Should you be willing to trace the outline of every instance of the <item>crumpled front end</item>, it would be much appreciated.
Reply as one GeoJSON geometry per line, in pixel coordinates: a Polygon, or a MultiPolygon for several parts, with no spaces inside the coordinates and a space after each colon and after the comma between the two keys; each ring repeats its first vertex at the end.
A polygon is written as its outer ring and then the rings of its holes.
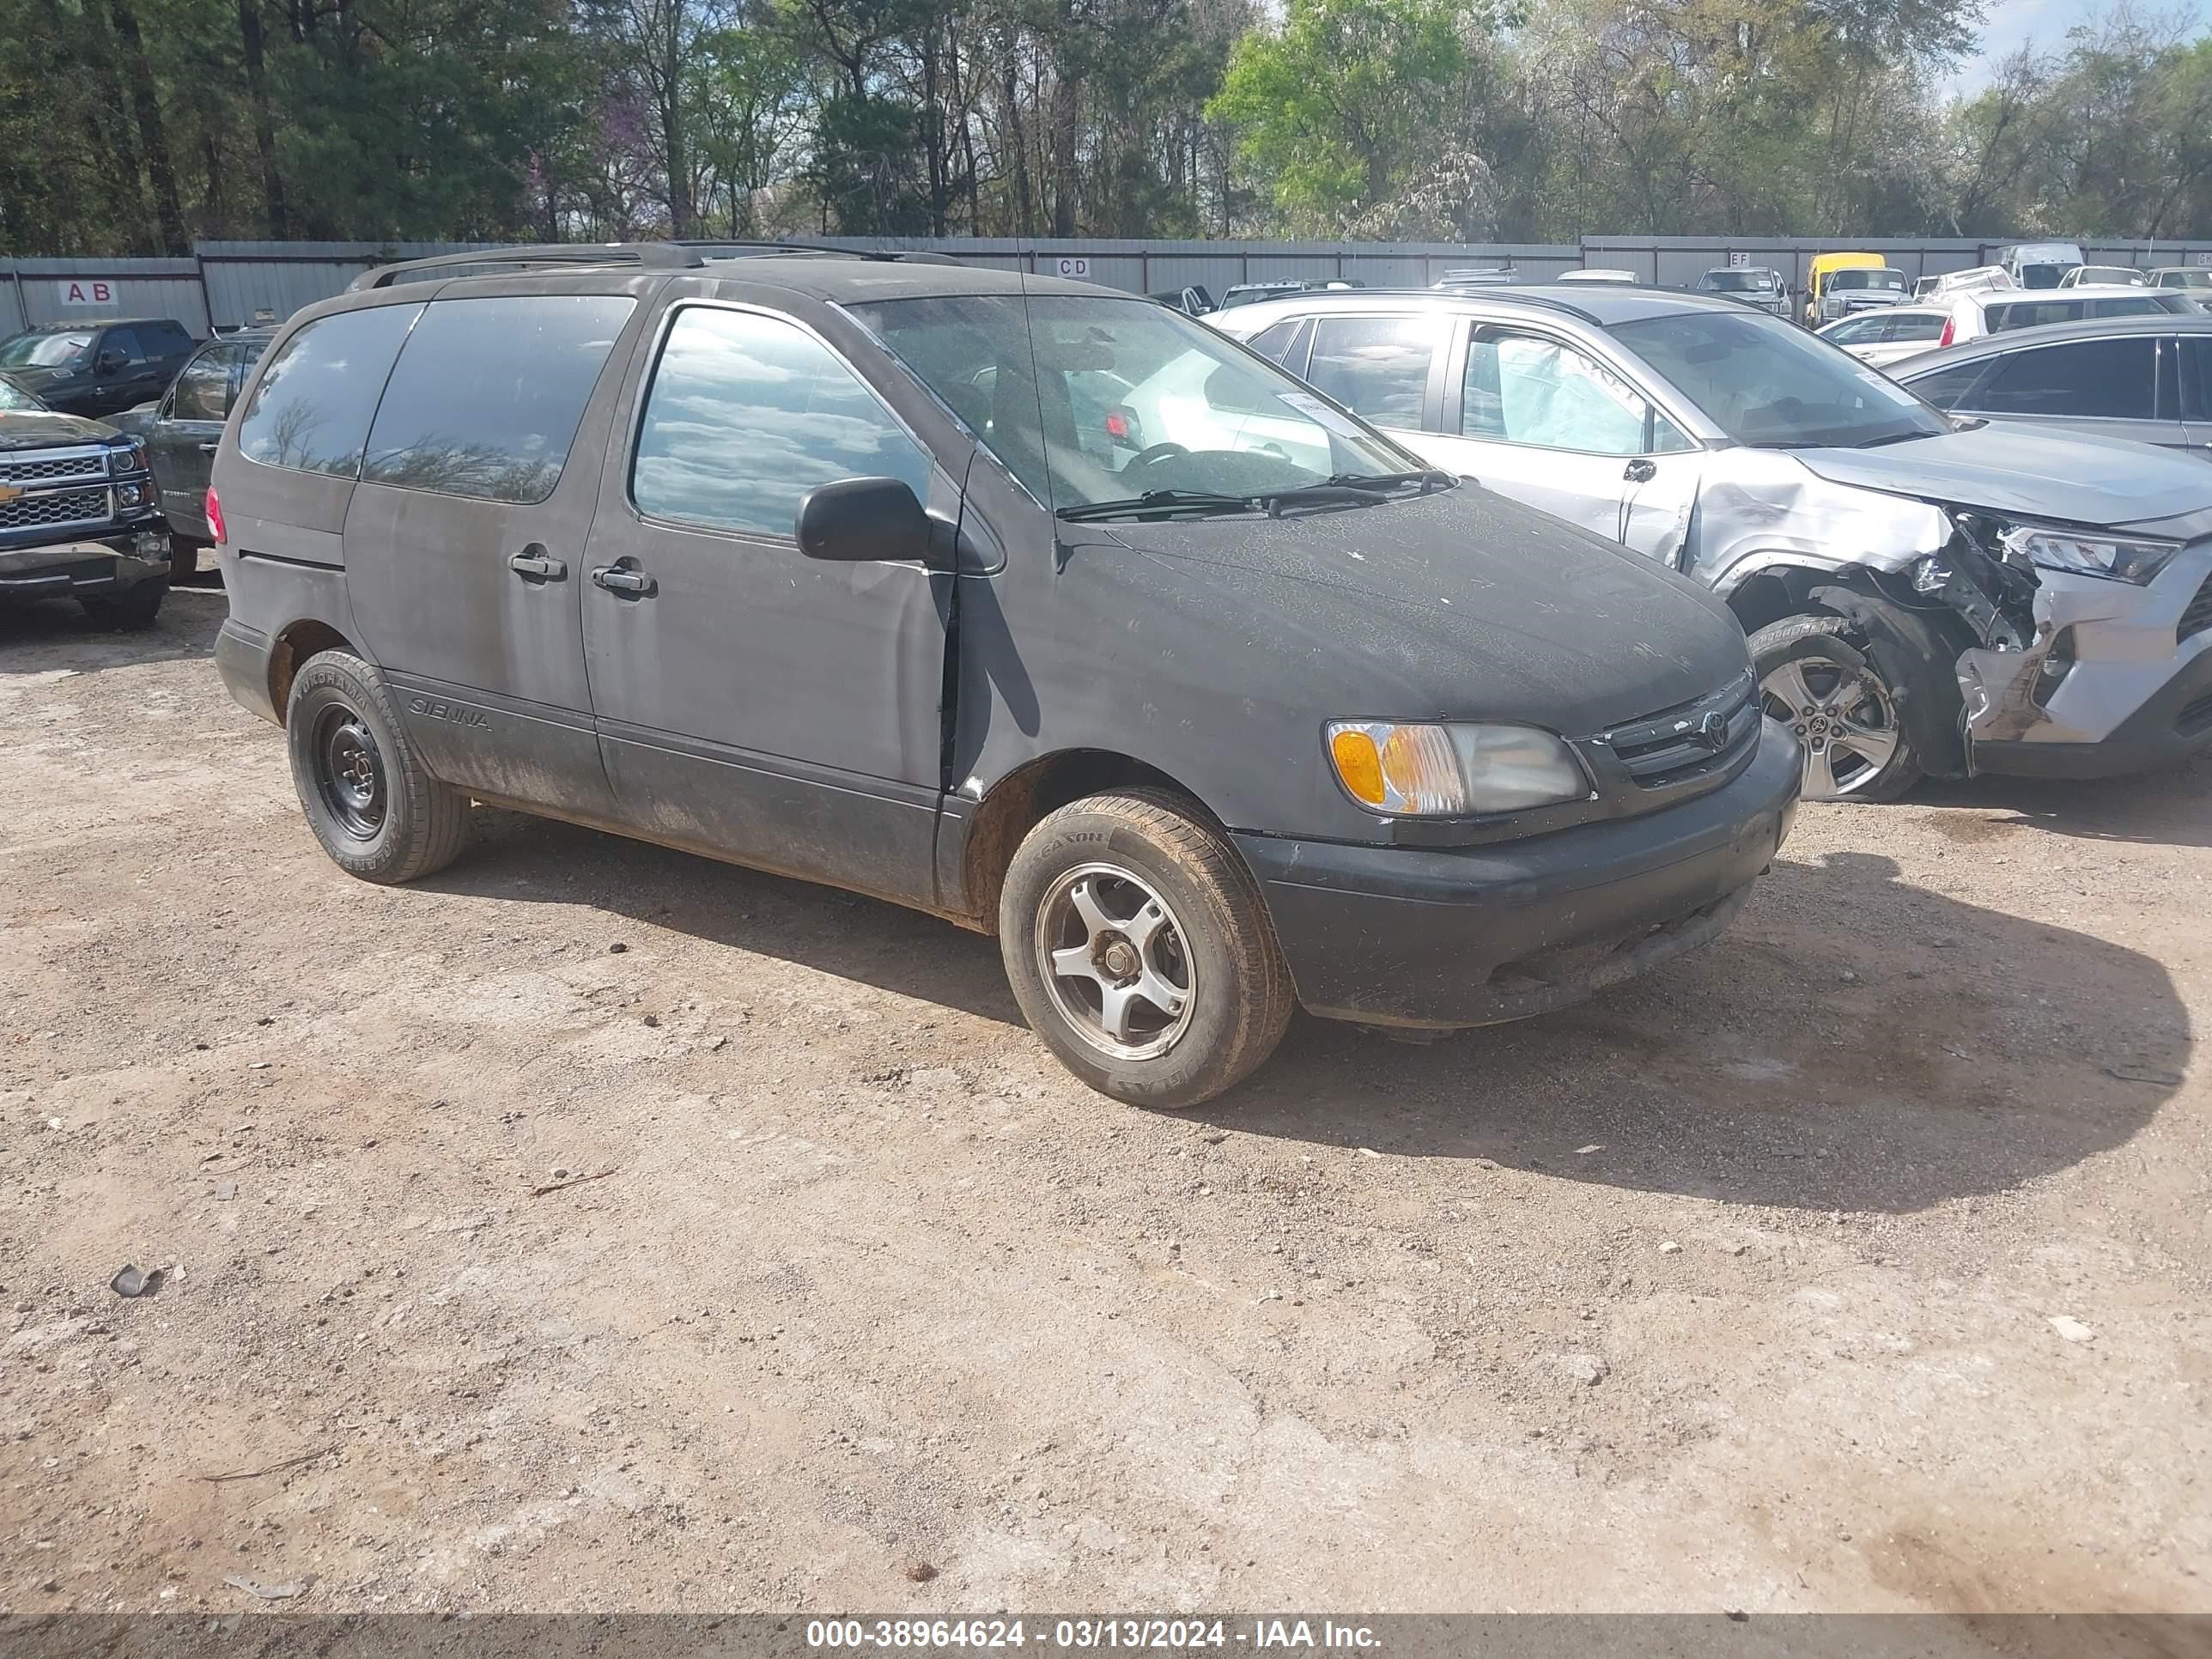
{"type": "Polygon", "coordinates": [[[1688,559],[1690,573],[1729,595],[1756,577],[1781,581],[1796,602],[1821,583],[1919,614],[1936,638],[1956,646],[1955,674],[1964,705],[1961,755],[1965,769],[2090,776],[2132,770],[2212,743],[2212,510],[2127,527],[2078,526],[2082,538],[2133,540],[2173,549],[2147,581],[2056,570],[2032,558],[2027,539],[2035,532],[2070,533],[2023,515],[1893,494],[1828,478],[1775,452],[1741,449],[1710,455],[1688,559]]]}

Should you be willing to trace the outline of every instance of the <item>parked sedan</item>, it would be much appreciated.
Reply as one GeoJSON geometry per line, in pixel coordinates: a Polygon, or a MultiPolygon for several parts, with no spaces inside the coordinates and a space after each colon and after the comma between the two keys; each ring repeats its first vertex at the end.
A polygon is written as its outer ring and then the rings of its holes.
{"type": "Polygon", "coordinates": [[[192,336],[173,319],[143,319],[39,325],[0,341],[0,370],[55,411],[83,416],[103,416],[126,409],[161,392],[192,352],[192,336]]]}
{"type": "Polygon", "coordinates": [[[2198,450],[2212,440],[2212,315],[2174,315],[2073,322],[2005,332],[1948,350],[1922,354],[1890,368],[1891,376],[1938,408],[1958,414],[2147,442],[2173,449],[2198,450]]]}
{"type": "Polygon", "coordinates": [[[1642,289],[1545,287],[1474,292],[1307,296],[1243,309],[1224,326],[1429,459],[1686,572],[1725,598],[1748,633],[1768,708],[1803,738],[1808,794],[1892,799],[1923,773],[2094,776],[2161,764],[2212,744],[2212,466],[2139,445],[1950,417],[1826,342],[1726,300],[1642,289]]]}
{"type": "Polygon", "coordinates": [[[1931,306],[1900,306],[1886,312],[1863,313],[1827,325],[1817,331],[1819,335],[1870,366],[1880,367],[1928,351],[1936,346],[1949,314],[1942,307],[1931,306]]]}
{"type": "Polygon", "coordinates": [[[205,516],[204,495],[210,483],[213,458],[226,420],[245,380],[273,337],[273,329],[244,330],[209,341],[189,361],[159,399],[125,412],[113,421],[118,428],[148,441],[161,504],[172,533],[173,580],[182,580],[197,573],[201,553],[216,540],[205,516]]]}
{"type": "Polygon", "coordinates": [[[2145,286],[2149,283],[2144,272],[2134,267],[2096,264],[2086,264],[2069,269],[2062,277],[2058,285],[2062,289],[2091,285],[2145,286]]]}
{"type": "Polygon", "coordinates": [[[2151,286],[2161,289],[2176,289],[2197,292],[2204,298],[2203,290],[2212,290],[2212,267],[2191,265],[2153,268],[2148,274],[2151,286]]]}

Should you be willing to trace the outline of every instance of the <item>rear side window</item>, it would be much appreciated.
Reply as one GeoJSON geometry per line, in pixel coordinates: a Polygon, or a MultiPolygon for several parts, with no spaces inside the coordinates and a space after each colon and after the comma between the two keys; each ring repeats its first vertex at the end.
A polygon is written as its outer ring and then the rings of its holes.
{"type": "Polygon", "coordinates": [[[1891,325],[1884,338],[1893,342],[1905,343],[1939,338],[1946,319],[1940,316],[1911,315],[1889,319],[1891,325]]]}
{"type": "Polygon", "coordinates": [[[2146,337],[2122,340],[2086,341],[2036,348],[2010,356],[1972,399],[1973,410],[1994,415],[2036,415],[2150,420],[2154,415],[2156,342],[2146,337]]]}
{"type": "Polygon", "coordinates": [[[789,538],[801,498],[820,484],[855,477],[893,477],[908,483],[920,500],[927,500],[932,460],[855,374],[823,344],[793,324],[755,313],[694,306],[678,310],[655,368],[636,441],[631,494],[637,508],[650,516],[789,538]]]}
{"type": "Polygon", "coordinates": [[[179,421],[218,422],[225,418],[231,401],[232,370],[237,356],[235,348],[218,347],[204,351],[186,366],[177,380],[170,416],[179,421]]]}
{"type": "Polygon", "coordinates": [[[1307,325],[1307,319],[1290,319],[1271,325],[1247,343],[1251,349],[1282,366],[1291,368],[1295,374],[1303,365],[1294,350],[1299,336],[1307,325]]]}
{"type": "Polygon", "coordinates": [[[1322,318],[1316,322],[1310,365],[1304,378],[1317,389],[1381,426],[1417,429],[1421,427],[1436,324],[1431,317],[1322,318]]]}
{"type": "Polygon", "coordinates": [[[349,477],[356,477],[380,395],[412,322],[424,307],[403,303],[339,313],[309,323],[293,336],[262,374],[239,429],[240,451],[248,459],[265,465],[349,477]]]}
{"type": "Polygon", "coordinates": [[[2022,301],[1989,307],[1986,315],[1989,331],[1996,332],[2081,319],[2083,315],[2086,302],[2081,300],[2053,301],[2022,301]]]}
{"type": "Polygon", "coordinates": [[[1972,388],[1983,379],[1990,366],[1985,360],[1952,364],[1905,382],[1910,391],[1934,406],[1948,410],[1963,406],[1972,388]]]}
{"type": "Polygon", "coordinates": [[[556,486],[586,405],[635,301],[629,296],[536,295],[434,301],[410,333],[377,409],[362,471],[362,481],[515,504],[543,501],[556,486]]]}
{"type": "Polygon", "coordinates": [[[2155,296],[2146,295],[2102,299],[2091,301],[2087,314],[2094,319],[2161,313],[2166,309],[2155,296]]]}

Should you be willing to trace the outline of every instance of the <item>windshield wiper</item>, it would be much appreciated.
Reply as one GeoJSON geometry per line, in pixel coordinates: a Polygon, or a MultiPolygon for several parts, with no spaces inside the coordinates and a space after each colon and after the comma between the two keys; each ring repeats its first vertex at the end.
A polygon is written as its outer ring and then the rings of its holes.
{"type": "Polygon", "coordinates": [[[1936,436],[1939,433],[1924,431],[1908,431],[1902,433],[1879,436],[1863,441],[1855,447],[1861,449],[1867,449],[1936,436]]]}
{"type": "Polygon", "coordinates": [[[1335,474],[1322,482],[1328,485],[1382,489],[1419,483],[1421,486],[1425,495],[1431,487],[1449,488],[1457,483],[1456,476],[1442,469],[1426,468],[1390,474],[1335,474]]]}
{"type": "Polygon", "coordinates": [[[1073,505],[1057,509],[1055,516],[1062,520],[1082,521],[1133,516],[1146,513],[1219,513],[1256,510],[1258,497],[1179,489],[1160,489],[1133,497],[1073,505]]]}
{"type": "Polygon", "coordinates": [[[1256,497],[1267,504],[1271,516],[1279,516],[1283,506],[1334,502],[1349,505],[1365,505],[1382,501],[1387,492],[1418,482],[1425,496],[1432,486],[1449,486],[1457,482],[1452,475],[1434,468],[1393,474],[1337,474],[1315,483],[1263,492],[1256,497]]]}

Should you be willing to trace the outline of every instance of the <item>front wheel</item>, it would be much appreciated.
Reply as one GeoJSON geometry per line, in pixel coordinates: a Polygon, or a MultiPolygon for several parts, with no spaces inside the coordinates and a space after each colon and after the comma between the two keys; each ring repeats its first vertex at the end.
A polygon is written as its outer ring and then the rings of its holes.
{"type": "Polygon", "coordinates": [[[1025,836],[1009,866],[1000,905],[1000,938],[1009,981],[1030,1024],[1070,1070],[1096,1090],[1134,1104],[1169,1108],[1196,1105],[1235,1085],[1263,1062],[1279,1043],[1293,1009],[1293,988],[1255,878],[1230,842],[1167,792],[1135,789],[1080,800],[1048,815],[1025,836]]]}
{"type": "Polygon", "coordinates": [[[1802,796],[1811,799],[1894,800],[1920,778],[1923,769],[1905,719],[1907,676],[1883,642],[1869,640],[1863,648],[1846,636],[1860,631],[1858,623],[1837,616],[1800,616],[1774,623],[1751,635],[1750,644],[1765,714],[1793,729],[1803,755],[1802,796]]]}

